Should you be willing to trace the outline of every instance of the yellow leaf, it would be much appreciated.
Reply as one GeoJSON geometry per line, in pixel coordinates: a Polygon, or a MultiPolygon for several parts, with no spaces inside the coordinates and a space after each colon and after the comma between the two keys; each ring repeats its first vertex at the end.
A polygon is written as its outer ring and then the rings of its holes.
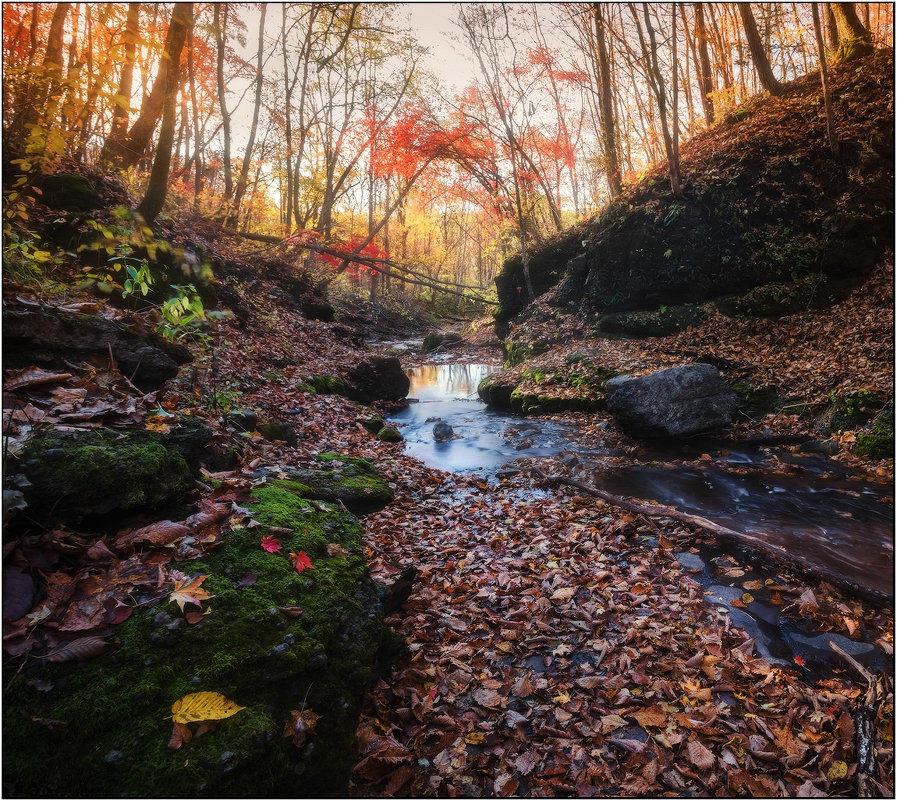
{"type": "Polygon", "coordinates": [[[552,700],[559,704],[569,703],[571,699],[569,693],[565,691],[557,693],[559,694],[552,699],[552,700]]]}
{"type": "Polygon", "coordinates": [[[754,597],[750,593],[746,592],[741,595],[741,601],[746,605],[754,602],[754,597]]]}
{"type": "Polygon", "coordinates": [[[223,719],[231,716],[246,707],[240,706],[219,693],[213,692],[201,692],[187,695],[176,701],[172,706],[173,720],[177,723],[187,723],[208,720],[214,720],[223,719]]]}
{"type": "Polygon", "coordinates": [[[485,733],[474,731],[467,734],[464,738],[465,742],[471,745],[482,745],[485,741],[485,733]]]}
{"type": "Polygon", "coordinates": [[[848,767],[846,763],[842,761],[834,761],[827,771],[827,775],[830,780],[834,780],[846,777],[848,771],[848,767]]]}

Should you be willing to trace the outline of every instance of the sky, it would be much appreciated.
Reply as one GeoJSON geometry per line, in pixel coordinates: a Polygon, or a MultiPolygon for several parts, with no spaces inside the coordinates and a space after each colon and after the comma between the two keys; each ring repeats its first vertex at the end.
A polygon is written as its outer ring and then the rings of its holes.
{"type": "Polygon", "coordinates": [[[409,19],[409,26],[417,35],[418,41],[430,49],[430,56],[425,65],[433,72],[439,75],[448,86],[459,90],[473,82],[475,65],[472,56],[464,45],[451,39],[457,38],[458,28],[450,21],[454,14],[453,3],[405,3],[400,5],[404,6],[409,19]]]}

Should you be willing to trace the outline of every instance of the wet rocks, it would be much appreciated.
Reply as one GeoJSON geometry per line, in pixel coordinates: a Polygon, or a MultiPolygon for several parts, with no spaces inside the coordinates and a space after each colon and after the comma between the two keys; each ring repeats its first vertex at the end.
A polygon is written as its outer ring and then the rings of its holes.
{"type": "Polygon", "coordinates": [[[608,381],[606,387],[608,408],[623,431],[633,437],[647,438],[672,437],[718,429],[729,423],[740,403],[739,398],[720,377],[717,369],[706,363],[669,368],[637,378],[619,376],[608,381]]]}
{"type": "Polygon", "coordinates": [[[407,396],[410,386],[410,380],[401,367],[399,359],[395,357],[372,357],[359,363],[350,369],[346,378],[347,389],[346,393],[349,398],[366,404],[379,400],[401,400],[407,396]]]}
{"type": "Polygon", "coordinates": [[[456,435],[451,425],[443,421],[437,421],[433,427],[433,437],[436,442],[445,442],[450,440],[456,435]]]}

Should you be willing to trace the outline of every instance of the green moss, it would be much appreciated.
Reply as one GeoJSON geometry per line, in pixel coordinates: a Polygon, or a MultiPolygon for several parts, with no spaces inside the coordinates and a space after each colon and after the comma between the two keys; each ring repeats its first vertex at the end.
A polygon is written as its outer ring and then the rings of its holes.
{"type": "Polygon", "coordinates": [[[378,415],[371,415],[373,416],[357,418],[356,422],[360,423],[368,432],[376,436],[380,430],[384,427],[384,421],[382,417],[378,415]]]}
{"type": "Polygon", "coordinates": [[[39,435],[28,443],[21,460],[21,469],[28,477],[32,485],[26,496],[32,508],[53,509],[60,519],[78,518],[88,514],[100,514],[116,509],[128,510],[145,507],[156,508],[192,488],[193,476],[183,452],[172,442],[153,432],[136,432],[118,433],[107,430],[96,430],[72,436],[39,435]]]}
{"type": "MultiPolygon", "coordinates": [[[[836,299],[826,288],[827,277],[823,275],[810,275],[799,279],[778,283],[765,284],[750,290],[739,296],[721,299],[716,303],[720,311],[729,316],[738,317],[776,317],[804,311],[813,306],[822,306],[836,299]]],[[[786,265],[794,266],[794,259],[789,255],[782,255],[783,270],[786,265]]]]}
{"type": "Polygon", "coordinates": [[[650,311],[615,313],[603,315],[599,323],[599,330],[604,333],[618,333],[633,336],[664,336],[684,329],[690,326],[698,325],[706,319],[707,313],[702,307],[692,304],[686,304],[679,306],[668,307],[662,306],[656,310],[650,311]]]}
{"type": "Polygon", "coordinates": [[[290,483],[277,481],[255,488],[248,504],[260,526],[229,532],[220,546],[201,560],[177,565],[184,573],[208,575],[203,585],[214,595],[203,605],[212,612],[195,625],[188,625],[174,603],[148,600],[114,631],[119,642],[110,654],[85,663],[43,664],[33,661],[11,680],[4,701],[4,789],[11,795],[73,797],[163,796],[200,797],[330,796],[342,794],[355,757],[354,730],[358,707],[383,636],[376,591],[367,574],[361,550],[361,528],[356,519],[333,504],[313,504],[296,496],[290,483]],[[199,691],[218,691],[246,708],[175,752],[168,748],[171,703],[184,695],[199,691]],[[310,708],[322,717],[302,750],[280,735],[290,710],[310,708]],[[314,568],[298,574],[288,559],[289,551],[308,553],[314,568]],[[283,551],[271,554],[259,547],[265,533],[282,539],[283,551]],[[45,718],[66,722],[57,734],[32,719],[45,718]],[[32,684],[36,677],[53,683],[53,690],[39,693],[32,684]],[[303,614],[293,618],[277,608],[301,607],[303,614]],[[340,545],[339,555],[328,556],[327,544],[340,545]]]}
{"type": "Polygon", "coordinates": [[[326,375],[316,375],[308,378],[305,383],[313,388],[319,394],[323,394],[347,396],[348,388],[344,380],[340,376],[326,375]]]}
{"type": "Polygon", "coordinates": [[[857,434],[856,444],[853,451],[855,455],[876,459],[894,458],[894,420],[893,409],[885,409],[875,418],[870,431],[857,434]]]}
{"type": "Polygon", "coordinates": [[[401,433],[395,428],[391,426],[383,426],[377,434],[378,439],[385,442],[400,442],[404,439],[401,433]]]}
{"type": "Polygon", "coordinates": [[[731,384],[731,389],[743,399],[748,409],[754,412],[766,412],[774,410],[779,402],[779,395],[770,387],[757,387],[747,380],[740,380],[731,384]]]}
{"type": "Polygon", "coordinates": [[[444,339],[443,336],[437,333],[429,333],[423,338],[422,347],[423,352],[427,353],[431,352],[441,345],[444,339]]]}
{"type": "Polygon", "coordinates": [[[606,408],[604,397],[562,396],[528,392],[519,388],[515,388],[510,397],[511,410],[519,414],[528,415],[554,414],[569,411],[596,411],[606,408]]]}
{"type": "Polygon", "coordinates": [[[510,368],[536,356],[546,352],[549,348],[548,344],[540,341],[530,342],[511,336],[507,336],[503,342],[504,356],[505,354],[504,365],[506,368],[510,368]]]}
{"type": "Polygon", "coordinates": [[[477,392],[482,401],[489,406],[502,409],[506,409],[510,408],[511,398],[515,385],[507,383],[502,379],[502,374],[495,374],[485,377],[480,381],[477,388],[477,392]]]}

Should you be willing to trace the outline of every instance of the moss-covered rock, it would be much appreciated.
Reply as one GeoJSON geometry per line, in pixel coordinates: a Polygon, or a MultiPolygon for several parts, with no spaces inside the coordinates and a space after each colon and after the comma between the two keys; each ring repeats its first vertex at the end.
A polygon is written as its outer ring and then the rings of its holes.
{"type": "Polygon", "coordinates": [[[443,343],[444,339],[441,334],[430,332],[423,338],[422,347],[423,352],[428,353],[432,352],[443,343]]]}
{"type": "Polygon", "coordinates": [[[854,455],[877,459],[893,458],[895,453],[894,432],[894,417],[893,408],[886,408],[874,420],[870,430],[858,434],[854,448],[854,455]]]}
{"type": "Polygon", "coordinates": [[[376,435],[379,440],[386,442],[400,442],[404,440],[403,436],[395,427],[389,426],[383,426],[376,435]]]}
{"type": "Polygon", "coordinates": [[[491,407],[501,409],[510,409],[511,395],[517,384],[517,379],[509,379],[505,373],[494,373],[483,378],[478,384],[477,392],[482,401],[491,407]]]}
{"type": "Polygon", "coordinates": [[[692,304],[685,304],[680,306],[669,307],[663,306],[659,309],[650,311],[612,313],[601,316],[599,323],[599,330],[604,333],[617,333],[635,337],[647,337],[664,336],[701,323],[707,318],[707,313],[702,307],[692,304]]]}
{"type": "Polygon", "coordinates": [[[755,288],[741,295],[718,299],[716,304],[720,311],[729,316],[738,317],[749,317],[772,318],[805,311],[810,308],[829,306],[846,296],[845,285],[836,285],[830,282],[827,276],[818,274],[804,277],[794,282],[766,284],[755,288]]]}
{"type": "Polygon", "coordinates": [[[279,421],[268,421],[258,425],[257,429],[265,439],[273,441],[283,441],[290,445],[296,445],[298,438],[295,428],[291,424],[279,421]]]}
{"type": "Polygon", "coordinates": [[[115,628],[115,645],[109,654],[83,663],[53,664],[34,658],[10,682],[4,697],[4,793],[11,796],[106,797],[331,797],[345,794],[350,771],[357,758],[354,738],[359,706],[385,636],[378,593],[368,574],[361,548],[362,530],[356,518],[333,504],[309,502],[296,494],[291,482],[275,481],[255,488],[248,505],[260,526],[229,531],[221,545],[201,560],[177,565],[187,575],[206,575],[203,587],[214,596],[203,604],[208,614],[191,626],[167,596],[171,586],[142,598],[131,618],[115,628]],[[186,694],[205,691],[218,692],[246,708],[175,751],[169,747],[171,705],[186,694]],[[293,711],[311,710],[321,718],[300,746],[282,735],[293,711]],[[261,536],[271,533],[282,541],[283,550],[274,554],[261,549],[261,536]],[[288,554],[305,552],[313,567],[297,574],[288,554]]]}
{"type": "Polygon", "coordinates": [[[510,335],[503,340],[504,362],[505,367],[514,367],[536,356],[547,352],[551,346],[551,343],[538,339],[533,339],[522,336],[514,336],[510,335]]]}
{"type": "Polygon", "coordinates": [[[40,433],[28,442],[14,470],[26,475],[30,484],[24,493],[34,518],[50,514],[53,521],[78,520],[88,515],[157,508],[175,500],[193,486],[193,473],[212,433],[200,424],[188,420],[167,434],[142,430],[122,430],[100,429],[63,434],[52,432],[40,433]]]}
{"type": "Polygon", "coordinates": [[[348,388],[345,380],[338,376],[328,375],[315,375],[306,379],[305,384],[310,387],[319,394],[347,396],[348,388]]]}
{"type": "MultiPolygon", "coordinates": [[[[292,469],[286,472],[286,478],[291,489],[297,496],[308,499],[317,499],[342,503],[355,514],[363,514],[383,508],[394,499],[394,493],[372,463],[364,459],[331,453],[324,453],[317,456],[318,465],[313,469],[292,469]]],[[[259,473],[264,476],[267,471],[263,470],[259,473]]]]}
{"type": "Polygon", "coordinates": [[[372,415],[358,418],[355,420],[370,433],[376,436],[380,430],[384,428],[384,421],[381,415],[372,415]]]}
{"type": "Polygon", "coordinates": [[[534,415],[555,414],[567,411],[598,411],[607,408],[603,397],[595,397],[580,395],[569,395],[553,394],[546,392],[534,392],[518,387],[510,395],[510,407],[513,412],[524,415],[534,415]]]}

